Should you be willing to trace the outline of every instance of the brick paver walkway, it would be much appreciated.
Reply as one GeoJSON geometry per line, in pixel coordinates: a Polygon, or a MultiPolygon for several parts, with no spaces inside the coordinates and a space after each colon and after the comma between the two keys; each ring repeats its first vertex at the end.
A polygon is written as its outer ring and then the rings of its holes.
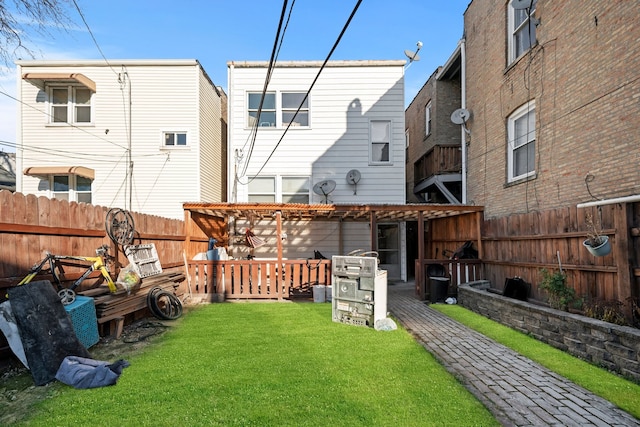
{"type": "Polygon", "coordinates": [[[493,414],[500,423],[506,426],[640,426],[640,421],[607,401],[511,350],[447,317],[414,298],[413,284],[400,284],[388,286],[388,309],[398,321],[418,339],[424,347],[436,357],[444,367],[464,384],[493,414]]]}

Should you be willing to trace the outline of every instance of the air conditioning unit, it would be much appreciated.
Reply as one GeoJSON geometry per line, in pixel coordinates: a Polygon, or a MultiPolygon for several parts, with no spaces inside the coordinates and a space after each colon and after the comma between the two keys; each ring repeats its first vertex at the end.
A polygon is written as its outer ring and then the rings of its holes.
{"type": "Polygon", "coordinates": [[[387,310],[387,271],[378,269],[378,257],[364,256],[332,256],[332,318],[334,322],[367,327],[374,327],[377,320],[386,318],[387,310]]]}

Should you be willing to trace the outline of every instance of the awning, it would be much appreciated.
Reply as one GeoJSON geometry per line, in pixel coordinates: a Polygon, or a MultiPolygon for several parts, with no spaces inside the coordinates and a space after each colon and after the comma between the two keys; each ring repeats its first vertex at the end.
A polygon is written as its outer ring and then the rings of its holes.
{"type": "Polygon", "coordinates": [[[23,174],[30,176],[64,175],[78,175],[93,180],[95,179],[95,171],[90,168],[79,166],[44,166],[40,167],[29,167],[23,170],[23,174]]]}
{"type": "Polygon", "coordinates": [[[94,92],[96,92],[96,83],[84,75],[79,73],[25,73],[22,77],[23,79],[28,81],[38,87],[43,88],[46,83],[78,83],[84,86],[94,92]]]}

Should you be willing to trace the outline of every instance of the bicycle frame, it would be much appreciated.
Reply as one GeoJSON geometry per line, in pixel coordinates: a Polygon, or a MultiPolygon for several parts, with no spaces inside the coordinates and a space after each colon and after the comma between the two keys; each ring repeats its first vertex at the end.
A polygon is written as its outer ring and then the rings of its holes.
{"type": "Polygon", "coordinates": [[[96,250],[96,257],[70,256],[66,256],[56,255],[48,253],[42,261],[32,267],[29,274],[18,283],[18,286],[28,283],[48,264],[55,283],[58,287],[62,286],[60,279],[55,268],[55,262],[59,260],[74,260],[91,262],[91,264],[87,269],[68,289],[72,291],[78,286],[91,274],[95,271],[99,271],[105,280],[111,293],[115,293],[117,288],[104,262],[107,253],[108,247],[104,245],[96,250]]]}

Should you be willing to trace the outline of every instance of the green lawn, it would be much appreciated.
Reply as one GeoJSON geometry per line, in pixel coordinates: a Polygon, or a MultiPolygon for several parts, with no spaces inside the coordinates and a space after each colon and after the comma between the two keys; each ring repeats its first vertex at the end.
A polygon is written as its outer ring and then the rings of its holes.
{"type": "Polygon", "coordinates": [[[191,310],[168,332],[142,353],[128,358],[131,366],[125,369],[117,385],[89,390],[78,390],[62,385],[54,395],[37,406],[30,417],[19,425],[40,426],[198,426],[202,425],[239,426],[492,426],[499,425],[487,410],[419,344],[403,329],[386,332],[331,322],[331,304],[294,303],[288,304],[260,303],[203,305],[191,310]]]}
{"type": "Polygon", "coordinates": [[[640,419],[640,385],[619,376],[539,341],[534,338],[514,330],[457,305],[435,304],[430,306],[469,327],[533,360],[590,391],[613,403],[636,417],[640,419]]]}

